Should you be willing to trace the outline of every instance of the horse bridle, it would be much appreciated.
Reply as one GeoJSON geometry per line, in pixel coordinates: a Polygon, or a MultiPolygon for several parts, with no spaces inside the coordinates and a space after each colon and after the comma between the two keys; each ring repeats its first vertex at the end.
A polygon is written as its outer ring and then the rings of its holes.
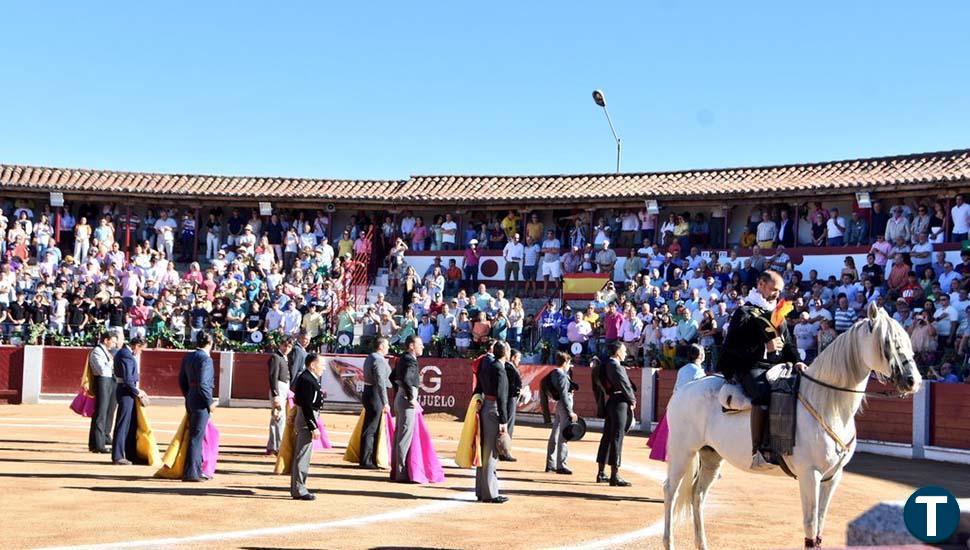
{"type": "MultiPolygon", "coordinates": [[[[800,376],[816,384],[833,390],[847,393],[860,394],[869,397],[897,397],[901,398],[905,395],[899,391],[890,390],[875,392],[868,392],[864,390],[858,390],[836,386],[817,379],[806,373],[802,372],[800,376]]],[[[891,373],[888,379],[895,387],[898,383],[902,376],[902,369],[898,362],[893,360],[893,355],[890,351],[890,339],[888,336],[883,346],[884,355],[890,365],[891,373]]],[[[901,351],[898,343],[894,343],[893,346],[897,352],[901,351]]],[[[910,367],[910,360],[904,357],[903,362],[910,367]]],[[[869,325],[870,331],[873,329],[874,321],[870,320],[869,325]]],[[[897,357],[901,355],[900,353],[895,353],[897,357]]]]}

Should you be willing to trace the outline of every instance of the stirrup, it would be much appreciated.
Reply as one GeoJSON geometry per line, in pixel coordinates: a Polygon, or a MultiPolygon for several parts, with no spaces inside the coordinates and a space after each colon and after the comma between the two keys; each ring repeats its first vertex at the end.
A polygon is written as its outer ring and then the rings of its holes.
{"type": "Polygon", "coordinates": [[[767,461],[759,450],[757,453],[756,451],[752,457],[751,471],[766,471],[774,468],[774,465],[767,461]]]}

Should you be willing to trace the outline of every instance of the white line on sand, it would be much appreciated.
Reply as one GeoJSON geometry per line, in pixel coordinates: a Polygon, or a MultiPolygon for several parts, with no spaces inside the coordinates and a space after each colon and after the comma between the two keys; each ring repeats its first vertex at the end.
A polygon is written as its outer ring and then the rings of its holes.
{"type": "Polygon", "coordinates": [[[411,519],[415,517],[448,511],[471,503],[474,499],[470,496],[463,499],[453,499],[421,506],[366,516],[308,524],[296,524],[274,527],[196,535],[184,537],[140,540],[115,543],[48,548],[44,550],[88,550],[116,548],[131,548],[162,547],[185,544],[256,538],[296,533],[314,532],[327,530],[362,526],[371,524],[411,519]]]}
{"type": "Polygon", "coordinates": [[[560,550],[588,550],[614,548],[620,545],[631,543],[645,538],[656,537],[662,535],[664,526],[663,520],[659,520],[645,528],[638,530],[625,533],[608,538],[584,543],[575,546],[563,547],[556,547],[560,550]]]}

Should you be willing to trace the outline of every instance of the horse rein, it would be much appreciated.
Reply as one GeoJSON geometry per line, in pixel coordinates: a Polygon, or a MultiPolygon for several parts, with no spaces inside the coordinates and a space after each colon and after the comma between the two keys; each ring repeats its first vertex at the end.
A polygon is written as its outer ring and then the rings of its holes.
{"type": "Polygon", "coordinates": [[[904,398],[903,394],[899,392],[888,390],[876,392],[870,392],[863,390],[857,390],[836,386],[817,379],[813,377],[805,372],[801,372],[800,376],[816,384],[833,390],[847,393],[860,394],[869,397],[891,397],[904,398]]]}

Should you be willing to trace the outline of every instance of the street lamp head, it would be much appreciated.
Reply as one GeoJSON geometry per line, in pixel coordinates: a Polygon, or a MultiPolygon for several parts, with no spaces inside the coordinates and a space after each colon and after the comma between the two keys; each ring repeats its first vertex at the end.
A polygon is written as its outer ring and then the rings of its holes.
{"type": "Polygon", "coordinates": [[[601,107],[606,107],[606,102],[604,94],[601,90],[595,90],[592,92],[592,96],[596,104],[601,107]]]}

